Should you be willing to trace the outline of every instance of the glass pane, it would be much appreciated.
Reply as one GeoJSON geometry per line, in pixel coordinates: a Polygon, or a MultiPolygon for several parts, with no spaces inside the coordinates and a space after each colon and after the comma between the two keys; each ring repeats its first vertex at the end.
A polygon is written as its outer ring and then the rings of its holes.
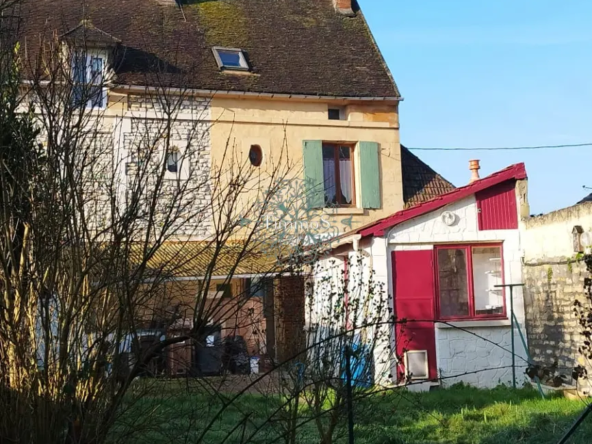
{"type": "Polygon", "coordinates": [[[90,98],[90,106],[94,108],[99,108],[103,107],[103,100],[104,96],[102,87],[94,86],[96,87],[88,87],[90,98]]]}
{"type": "Polygon", "coordinates": [[[472,249],[473,255],[473,273],[475,308],[476,315],[498,315],[503,314],[503,289],[494,286],[503,284],[501,262],[501,247],[476,247],[472,249]]]}
{"type": "Polygon", "coordinates": [[[102,84],[103,64],[103,59],[99,57],[92,57],[91,60],[91,74],[90,72],[91,77],[90,82],[96,84],[102,84]]]}
{"type": "Polygon", "coordinates": [[[341,196],[341,203],[349,205],[353,203],[352,168],[351,151],[350,147],[339,147],[340,186],[341,196]]]}
{"type": "Polygon", "coordinates": [[[167,162],[167,168],[169,172],[177,173],[178,169],[178,153],[176,152],[170,152],[168,153],[167,162]]]}
{"type": "Polygon", "coordinates": [[[218,54],[223,65],[223,66],[234,67],[241,67],[241,60],[240,53],[235,51],[226,51],[218,50],[218,54]]]}
{"type": "Polygon", "coordinates": [[[324,183],[325,205],[337,205],[336,186],[335,154],[335,147],[328,145],[323,147],[323,165],[324,183]]]}
{"type": "Polygon", "coordinates": [[[86,83],[86,55],[82,54],[77,54],[74,56],[73,67],[73,77],[75,82],[80,83],[86,83]]]}
{"type": "Polygon", "coordinates": [[[440,314],[442,318],[459,317],[469,316],[466,250],[462,249],[438,249],[438,256],[439,286],[440,308],[440,314]]]}

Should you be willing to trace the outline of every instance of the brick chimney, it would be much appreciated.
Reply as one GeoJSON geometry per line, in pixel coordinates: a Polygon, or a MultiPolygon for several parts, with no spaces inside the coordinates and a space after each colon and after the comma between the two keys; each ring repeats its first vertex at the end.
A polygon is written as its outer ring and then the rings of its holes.
{"type": "Polygon", "coordinates": [[[472,183],[478,180],[480,180],[479,172],[480,166],[480,161],[478,160],[470,160],[469,163],[469,168],[472,174],[469,183],[472,183]]]}
{"type": "Polygon", "coordinates": [[[353,4],[356,0],[333,0],[333,3],[336,10],[339,13],[350,17],[355,16],[355,13],[353,8],[353,4]]]}

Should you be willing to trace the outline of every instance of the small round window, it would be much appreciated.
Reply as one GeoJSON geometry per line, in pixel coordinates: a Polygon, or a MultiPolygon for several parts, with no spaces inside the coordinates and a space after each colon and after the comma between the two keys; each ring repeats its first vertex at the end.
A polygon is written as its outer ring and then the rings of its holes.
{"type": "Polygon", "coordinates": [[[260,146],[258,145],[253,145],[250,147],[249,154],[249,158],[250,162],[252,165],[257,167],[261,165],[263,156],[262,150],[260,146]]]}

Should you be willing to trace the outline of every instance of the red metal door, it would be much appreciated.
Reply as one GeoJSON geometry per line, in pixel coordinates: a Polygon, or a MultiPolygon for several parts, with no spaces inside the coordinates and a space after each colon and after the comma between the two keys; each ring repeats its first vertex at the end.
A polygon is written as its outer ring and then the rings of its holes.
{"type": "MultiPolygon", "coordinates": [[[[433,250],[417,250],[415,251],[396,251],[392,253],[395,311],[398,320],[406,319],[407,323],[397,323],[395,334],[397,355],[403,359],[404,351],[415,350],[427,350],[428,357],[429,379],[433,380],[437,379],[437,371],[435,337],[435,310],[434,257],[433,250]]],[[[403,361],[402,360],[398,370],[398,378],[405,374],[403,361]]]]}

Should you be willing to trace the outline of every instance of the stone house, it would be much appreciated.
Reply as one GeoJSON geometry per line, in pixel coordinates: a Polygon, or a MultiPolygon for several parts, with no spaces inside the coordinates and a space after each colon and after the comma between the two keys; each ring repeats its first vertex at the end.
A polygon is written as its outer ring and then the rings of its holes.
{"type": "MultiPolygon", "coordinates": [[[[341,245],[333,249],[324,268],[317,273],[317,278],[349,262],[347,258],[359,258],[358,266],[368,276],[372,273],[372,285],[378,285],[386,290],[384,294],[397,322],[391,322],[387,310],[370,338],[380,344],[373,344],[374,377],[377,382],[403,384],[409,378],[413,388],[426,389],[433,385],[447,385],[463,382],[480,387],[493,387],[501,383],[512,384],[511,321],[511,306],[519,323],[523,326],[525,316],[522,291],[515,289],[512,302],[509,290],[499,285],[522,283],[522,263],[521,236],[522,218],[529,213],[526,192],[526,172],[523,164],[517,164],[480,179],[474,176],[470,183],[351,232],[341,238],[341,245]]],[[[524,371],[527,365],[526,352],[515,329],[516,376],[518,385],[525,381],[524,371]]],[[[480,167],[472,161],[474,174],[480,167]]]]}
{"type": "MultiPolygon", "coordinates": [[[[23,29],[21,48],[32,66],[52,43],[68,49],[65,66],[76,84],[88,86],[89,94],[73,97],[96,118],[96,165],[106,164],[124,194],[140,164],[137,147],[146,135],[157,141],[164,128],[170,131],[169,144],[162,147],[168,179],[195,183],[208,182],[212,170],[230,161],[268,172],[278,166],[273,160],[287,153],[294,165],[294,178],[305,183],[308,202],[341,234],[356,225],[365,225],[450,190],[454,187],[399,144],[399,107],[402,97],[355,0],[275,0],[271,8],[268,0],[85,0],[48,0],[41,2],[24,2],[19,11],[23,29]],[[171,124],[171,102],[176,103],[171,124]]],[[[301,306],[290,302],[302,299],[297,286],[278,283],[276,295],[265,285],[262,296],[249,305],[250,328],[240,326],[244,319],[221,327],[223,335],[244,335],[251,354],[263,353],[280,360],[286,339],[297,335],[304,321],[301,306]],[[255,334],[265,330],[265,351],[256,345],[255,334]]],[[[176,239],[154,260],[169,264],[181,244],[190,255],[189,266],[169,278],[180,298],[190,302],[202,277],[204,242],[212,232],[211,219],[183,217],[176,239]]],[[[242,294],[265,272],[245,265],[226,282],[231,269],[220,266],[210,289],[214,297],[242,294]]],[[[109,217],[106,203],[97,198],[89,209],[99,222],[109,217]]],[[[210,188],[197,186],[198,192],[190,197],[195,205],[206,205],[212,197],[210,188]]],[[[246,203],[254,199],[258,190],[242,197],[246,203]]]]}
{"type": "MultiPolygon", "coordinates": [[[[572,372],[577,365],[590,370],[589,360],[578,351],[585,340],[574,305],[578,301],[585,307],[589,306],[584,287],[585,280],[590,277],[584,262],[576,261],[576,256],[592,244],[592,204],[587,198],[575,205],[542,215],[530,217],[524,221],[522,235],[522,247],[524,251],[523,273],[525,286],[526,321],[530,354],[535,363],[549,372],[551,377],[563,375],[568,385],[576,385],[576,381],[572,379],[572,372]]],[[[577,387],[584,391],[589,390],[589,383],[584,380],[584,384],[577,387]]]]}

